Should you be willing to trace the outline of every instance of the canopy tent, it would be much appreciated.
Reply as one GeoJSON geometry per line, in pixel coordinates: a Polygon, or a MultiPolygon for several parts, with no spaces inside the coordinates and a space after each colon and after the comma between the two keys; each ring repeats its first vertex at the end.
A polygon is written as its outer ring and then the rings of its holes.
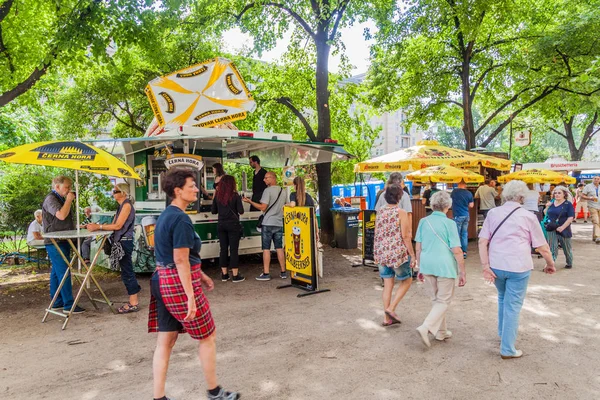
{"type": "Polygon", "coordinates": [[[388,154],[355,164],[355,172],[379,172],[412,171],[439,165],[447,165],[459,168],[482,166],[499,170],[506,171],[510,170],[511,166],[511,161],[483,154],[456,149],[440,145],[437,141],[431,140],[425,140],[417,143],[417,145],[388,154]]]}
{"type": "Polygon", "coordinates": [[[435,166],[416,171],[407,175],[407,179],[421,184],[434,183],[458,183],[462,181],[466,183],[480,183],[484,181],[484,177],[481,175],[474,172],[446,165],[435,166]]]}
{"type": "Polygon", "coordinates": [[[572,184],[576,183],[576,178],[553,171],[541,169],[529,169],[514,172],[509,174],[498,177],[498,181],[502,183],[511,181],[512,180],[520,180],[526,183],[549,183],[556,184],[563,183],[572,184]]]}

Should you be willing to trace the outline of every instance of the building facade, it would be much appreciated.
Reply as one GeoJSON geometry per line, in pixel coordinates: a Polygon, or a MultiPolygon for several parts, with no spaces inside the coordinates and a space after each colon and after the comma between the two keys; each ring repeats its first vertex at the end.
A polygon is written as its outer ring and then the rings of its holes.
{"type": "MultiPolygon", "coordinates": [[[[391,112],[385,112],[378,116],[371,118],[371,125],[374,129],[381,128],[378,138],[375,141],[371,150],[371,156],[375,157],[390,153],[416,145],[418,141],[422,140],[425,138],[433,137],[433,133],[419,128],[415,125],[407,125],[407,114],[401,109],[391,112]]],[[[346,80],[347,82],[359,84],[364,81],[366,74],[363,73],[352,77],[346,80]]]]}

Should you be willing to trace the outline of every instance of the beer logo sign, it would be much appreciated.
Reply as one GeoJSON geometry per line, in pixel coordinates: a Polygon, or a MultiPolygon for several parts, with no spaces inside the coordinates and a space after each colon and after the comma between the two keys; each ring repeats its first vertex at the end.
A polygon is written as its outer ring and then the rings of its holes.
{"type": "Polygon", "coordinates": [[[30,150],[34,152],[38,152],[37,158],[40,159],[59,160],[94,161],[96,154],[95,150],[84,144],[79,142],[60,142],[58,143],[50,143],[30,150]]]}
{"type": "Polygon", "coordinates": [[[167,108],[166,112],[169,113],[174,113],[175,111],[175,104],[172,98],[168,93],[164,92],[160,92],[159,95],[164,99],[167,104],[167,108]]]}
{"type": "Polygon", "coordinates": [[[178,78],[188,78],[197,76],[202,74],[208,70],[208,68],[207,66],[203,66],[198,69],[190,72],[184,73],[177,73],[176,76],[178,78]]]}
{"type": "Polygon", "coordinates": [[[300,274],[311,275],[311,268],[313,264],[313,258],[311,228],[310,208],[306,207],[285,207],[284,212],[284,232],[286,269],[300,274]]]}
{"type": "Polygon", "coordinates": [[[237,95],[241,93],[242,91],[243,90],[239,89],[234,85],[233,80],[233,75],[235,74],[230,73],[226,75],[226,83],[229,90],[235,95],[237,95]]]}
{"type": "Polygon", "coordinates": [[[217,114],[221,114],[222,113],[227,114],[229,110],[225,109],[216,109],[214,110],[210,110],[198,115],[198,116],[195,117],[194,120],[198,121],[206,117],[217,114]]]}
{"type": "Polygon", "coordinates": [[[190,154],[174,154],[166,157],[168,158],[165,161],[165,166],[168,170],[174,167],[190,168],[201,171],[204,166],[204,162],[201,156],[198,156],[190,154]]]}

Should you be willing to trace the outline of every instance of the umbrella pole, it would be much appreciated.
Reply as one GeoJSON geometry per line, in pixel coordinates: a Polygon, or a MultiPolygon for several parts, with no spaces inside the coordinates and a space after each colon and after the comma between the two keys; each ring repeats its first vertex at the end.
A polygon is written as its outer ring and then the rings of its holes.
{"type": "MultiPolygon", "coordinates": [[[[79,204],[79,189],[78,170],[75,170],[75,184],[76,206],[76,227],[78,236],[80,232],[80,227],[79,204]]],[[[80,242],[80,238],[78,237],[77,240],[77,250],[79,254],[81,253],[80,242]]],[[[81,261],[79,257],[78,258],[78,272],[81,273],[81,261]]]]}

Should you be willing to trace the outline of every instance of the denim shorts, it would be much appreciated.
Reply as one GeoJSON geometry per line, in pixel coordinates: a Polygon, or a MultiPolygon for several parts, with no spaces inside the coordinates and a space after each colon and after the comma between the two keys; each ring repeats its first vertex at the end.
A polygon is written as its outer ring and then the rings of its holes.
{"type": "Polygon", "coordinates": [[[380,265],[378,266],[379,270],[380,277],[384,279],[393,278],[395,277],[398,280],[402,281],[412,277],[412,270],[410,267],[410,261],[403,264],[398,268],[391,268],[386,266],[380,265]]]}
{"type": "Polygon", "coordinates": [[[271,242],[273,242],[275,249],[283,249],[283,227],[273,226],[267,226],[263,225],[261,230],[262,246],[262,250],[271,250],[271,242]]]}

